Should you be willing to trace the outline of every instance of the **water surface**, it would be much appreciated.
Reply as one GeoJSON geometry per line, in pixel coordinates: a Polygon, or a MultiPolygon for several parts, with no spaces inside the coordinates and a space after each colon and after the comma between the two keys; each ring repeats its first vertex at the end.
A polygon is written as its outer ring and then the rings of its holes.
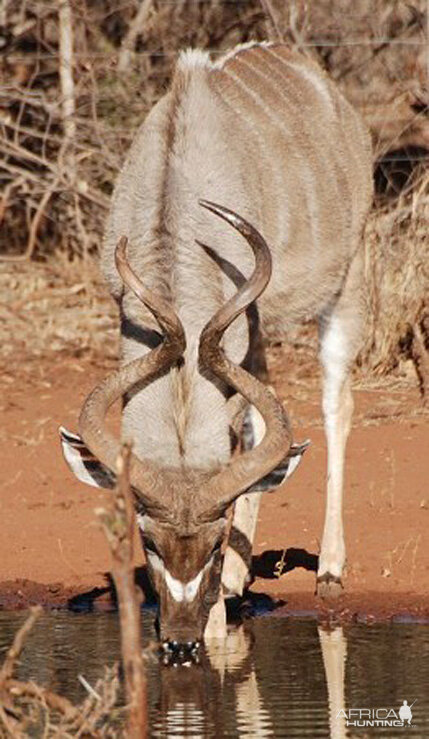
{"type": "MultiPolygon", "coordinates": [[[[361,624],[338,627],[331,631],[324,630],[312,619],[288,619],[266,616],[251,620],[231,630],[226,644],[210,649],[198,665],[187,667],[166,667],[154,658],[148,663],[148,690],[150,737],[333,737],[429,737],[429,625],[398,623],[368,626],[361,624]],[[397,714],[405,699],[412,708],[411,726],[347,726],[347,720],[359,720],[357,709],[376,710],[382,718],[393,709],[397,714]]],[[[77,678],[82,675],[93,685],[103,673],[103,667],[119,659],[119,637],[117,613],[45,613],[35,626],[22,656],[17,676],[23,679],[33,679],[77,702],[85,697],[85,690],[77,678]]],[[[0,657],[10,643],[16,630],[25,618],[24,614],[0,612],[0,657]]],[[[146,646],[153,637],[153,613],[145,611],[142,615],[146,646]]]]}

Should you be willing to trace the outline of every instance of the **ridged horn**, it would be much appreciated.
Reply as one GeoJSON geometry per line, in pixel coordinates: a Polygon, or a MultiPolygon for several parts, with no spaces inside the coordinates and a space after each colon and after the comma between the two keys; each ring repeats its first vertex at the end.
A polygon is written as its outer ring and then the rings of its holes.
{"type": "MultiPolygon", "coordinates": [[[[164,339],[160,345],[143,356],[111,373],[93,390],[84,402],[79,419],[79,429],[84,442],[95,456],[111,470],[116,471],[116,465],[121,443],[106,429],[105,420],[109,407],[137,384],[143,381],[149,383],[166,371],[182,356],[186,346],[185,334],[181,321],[169,305],[158,296],[146,289],[129,265],[126,254],[127,238],[122,236],[116,248],[115,257],[117,269],[124,283],[153,314],[163,331],[164,339]]],[[[136,493],[146,508],[155,512],[159,518],[168,517],[169,509],[165,500],[166,484],[163,478],[162,469],[152,462],[140,459],[132,453],[130,467],[130,482],[136,493]]]]}
{"type": "Polygon", "coordinates": [[[228,327],[265,289],[271,277],[272,263],[270,251],[263,237],[251,224],[229,209],[205,200],[200,200],[201,205],[227,222],[245,238],[252,249],[255,259],[255,267],[252,275],[238,291],[211,319],[202,331],[199,346],[199,359],[202,366],[207,368],[242,395],[260,411],[266,426],[266,433],[262,441],[257,447],[242,454],[225,467],[210,480],[205,490],[206,494],[200,518],[204,520],[212,520],[218,517],[231,503],[251,486],[274,469],[287,456],[292,440],[289,419],[282,405],[272,392],[257,379],[242,368],[229,360],[220,346],[221,338],[228,327]]]}

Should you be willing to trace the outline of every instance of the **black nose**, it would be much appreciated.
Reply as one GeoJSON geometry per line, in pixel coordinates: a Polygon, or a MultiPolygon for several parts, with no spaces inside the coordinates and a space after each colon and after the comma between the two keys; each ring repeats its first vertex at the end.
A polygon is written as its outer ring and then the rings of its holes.
{"type": "Polygon", "coordinates": [[[177,640],[166,640],[162,643],[162,647],[164,655],[164,662],[167,664],[184,664],[198,661],[197,656],[198,650],[200,645],[199,641],[178,642],[177,640]]]}
{"type": "Polygon", "coordinates": [[[200,645],[200,641],[195,641],[179,642],[176,640],[165,640],[162,645],[164,651],[176,654],[177,653],[190,654],[197,651],[200,645]]]}

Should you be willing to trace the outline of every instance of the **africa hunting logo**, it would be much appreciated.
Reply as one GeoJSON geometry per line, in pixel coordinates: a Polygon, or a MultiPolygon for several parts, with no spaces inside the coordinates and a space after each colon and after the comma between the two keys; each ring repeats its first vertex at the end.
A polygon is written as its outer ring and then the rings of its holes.
{"type": "Polygon", "coordinates": [[[412,713],[411,709],[416,700],[409,706],[407,700],[403,700],[401,707],[397,710],[390,708],[377,708],[373,709],[363,708],[354,708],[346,710],[342,709],[337,713],[337,718],[344,718],[347,727],[365,728],[370,727],[400,727],[411,726],[412,717],[412,713]]]}

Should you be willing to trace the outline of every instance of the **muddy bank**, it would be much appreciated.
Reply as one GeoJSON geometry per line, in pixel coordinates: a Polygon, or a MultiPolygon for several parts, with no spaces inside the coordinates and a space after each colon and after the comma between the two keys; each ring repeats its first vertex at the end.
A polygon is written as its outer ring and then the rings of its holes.
{"type": "MultiPolygon", "coordinates": [[[[316,619],[323,623],[330,624],[357,622],[369,624],[383,621],[429,623],[429,596],[413,592],[395,593],[364,592],[360,593],[344,593],[337,599],[329,602],[319,599],[311,592],[291,592],[286,595],[280,591],[277,595],[258,594],[257,589],[264,590],[260,582],[256,581],[259,588],[252,590],[242,599],[237,599],[228,604],[229,616],[232,621],[243,618],[269,615],[281,618],[305,618],[316,619]]],[[[54,609],[69,610],[76,612],[98,612],[111,611],[117,608],[115,592],[107,572],[104,587],[91,588],[63,587],[61,583],[54,583],[46,585],[26,580],[0,582],[0,610],[22,610],[39,603],[48,610],[54,609]]],[[[140,583],[140,591],[142,602],[146,599],[151,606],[155,602],[152,593],[147,593],[146,586],[140,583]]],[[[137,571],[137,581],[142,579],[142,573],[137,571]]]]}
{"type": "MultiPolygon", "coordinates": [[[[325,445],[320,412],[319,382],[315,365],[302,363],[294,372],[292,355],[281,349],[271,352],[270,361],[273,382],[290,410],[296,441],[311,437],[312,443],[300,467],[287,484],[263,500],[255,542],[255,580],[251,591],[283,599],[287,603],[279,613],[310,611],[346,616],[362,613],[379,618],[406,613],[425,618],[429,612],[429,507],[428,470],[429,428],[416,388],[403,382],[384,387],[358,383],[355,389],[356,413],[347,455],[347,475],[344,513],[348,562],[344,594],[332,607],[318,602],[314,595],[315,576],[314,569],[323,524],[325,489],[325,445]],[[274,566],[286,548],[290,560],[281,579],[273,577],[274,566]]],[[[57,358],[55,363],[39,361],[26,364],[26,371],[17,385],[15,372],[5,370],[0,381],[2,417],[0,463],[0,608],[22,608],[34,602],[54,607],[67,607],[72,599],[94,592],[94,607],[109,607],[109,554],[104,538],[95,522],[94,509],[109,504],[110,492],[95,490],[75,481],[62,460],[57,430],[60,423],[74,431],[82,400],[98,379],[105,375],[108,367],[84,358],[57,358]]],[[[144,564],[139,544],[136,545],[136,567],[144,564]]]]}

